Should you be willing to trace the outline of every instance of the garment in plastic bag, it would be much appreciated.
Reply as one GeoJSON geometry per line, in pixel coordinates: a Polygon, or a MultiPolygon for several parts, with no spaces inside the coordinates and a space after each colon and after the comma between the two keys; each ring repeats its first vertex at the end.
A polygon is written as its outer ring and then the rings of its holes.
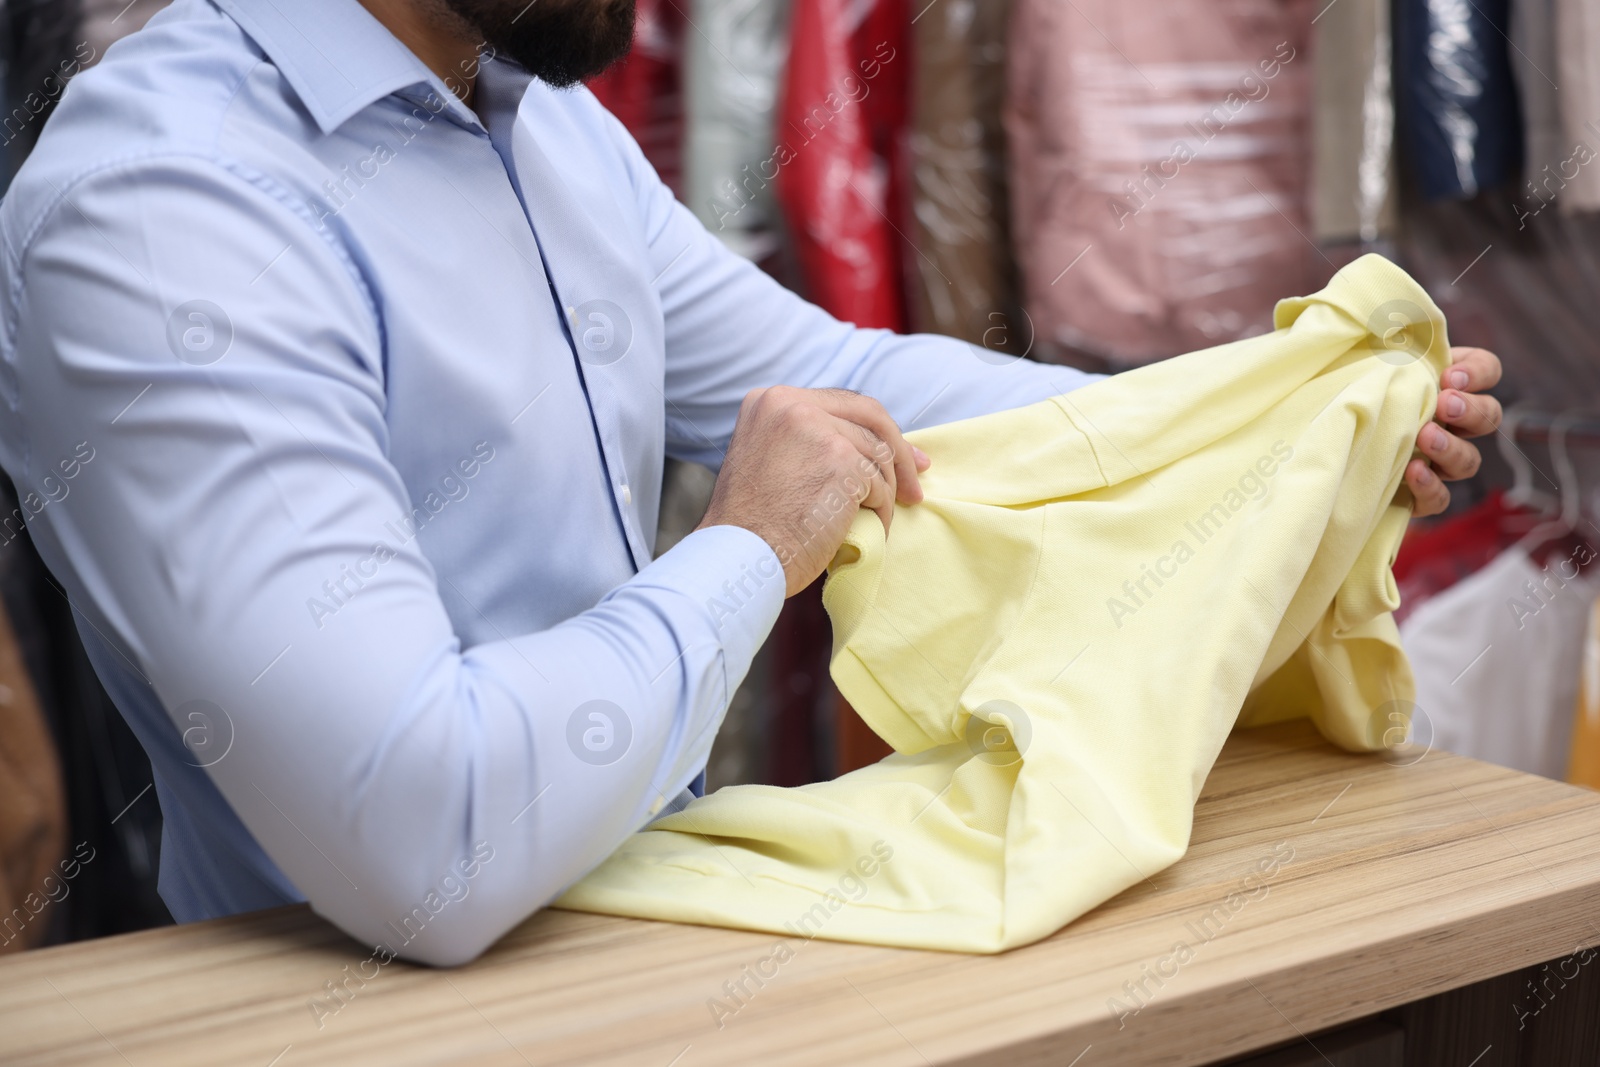
{"type": "Polygon", "coordinates": [[[790,19],[789,0],[693,0],[690,16],[695,28],[685,40],[686,90],[684,200],[702,222],[736,253],[768,266],[780,247],[780,219],[774,188],[777,171],[776,101],[787,61],[790,19]]]}
{"type": "Polygon", "coordinates": [[[1318,242],[1358,241],[1369,245],[1394,232],[1397,214],[1392,160],[1394,115],[1391,72],[1390,8],[1388,0],[1340,0],[1323,8],[1313,24],[1311,59],[1313,66],[1313,130],[1312,235],[1318,242]]]}
{"type": "Polygon", "coordinates": [[[1177,5],[1150,0],[1017,0],[1011,22],[1005,123],[1011,160],[1012,225],[1027,309],[1046,359],[1077,354],[1115,369],[1266,331],[1272,327],[1266,310],[1280,294],[1312,288],[1312,265],[1326,266],[1309,239],[1310,75],[1307,42],[1311,5],[1277,0],[1197,0],[1177,5]]]}
{"type": "Polygon", "coordinates": [[[635,34],[630,54],[603,74],[586,83],[599,100],[626,126],[664,182],[678,194],[682,192],[683,95],[682,80],[682,53],[686,21],[681,7],[672,0],[637,0],[635,34]]]}
{"type": "Polygon", "coordinates": [[[1005,86],[1006,30],[1011,0],[943,0],[915,21],[910,163],[914,240],[921,253],[909,258],[911,327],[916,330],[956,336],[999,353],[1025,354],[1031,341],[1031,329],[1019,316],[1009,233],[1005,150],[1001,111],[1005,86]]]}
{"type": "Polygon", "coordinates": [[[1556,82],[1559,73],[1555,35],[1557,0],[1516,0],[1511,4],[1508,56],[1516,86],[1523,126],[1525,182],[1540,183],[1543,168],[1550,167],[1559,174],[1560,164],[1570,153],[1565,131],[1562,126],[1561,101],[1556,82]]]}
{"type": "Polygon", "coordinates": [[[776,155],[778,196],[795,250],[803,295],[840,319],[866,327],[904,328],[904,310],[901,256],[913,254],[903,239],[903,164],[907,84],[910,68],[907,43],[909,20],[903,0],[808,0],[794,4],[789,61],[779,106],[781,142],[776,155]]]}
{"type": "Polygon", "coordinates": [[[1504,185],[1515,177],[1522,160],[1522,129],[1509,59],[1508,32],[1510,28],[1508,0],[1396,0],[1395,77],[1402,143],[1422,195],[1428,199],[1469,198],[1483,189],[1504,185]]]}
{"type": "MultiPolygon", "coordinates": [[[[1567,212],[1591,212],[1600,209],[1600,6],[1592,0],[1555,0],[1556,71],[1548,72],[1561,89],[1558,95],[1565,150],[1558,165],[1562,180],[1560,203],[1567,212]],[[1575,167],[1575,155],[1588,155],[1588,160],[1575,167]],[[1589,150],[1585,153],[1577,152],[1580,145],[1589,150]]],[[[1537,179],[1542,183],[1545,175],[1541,167],[1537,179]]]]}

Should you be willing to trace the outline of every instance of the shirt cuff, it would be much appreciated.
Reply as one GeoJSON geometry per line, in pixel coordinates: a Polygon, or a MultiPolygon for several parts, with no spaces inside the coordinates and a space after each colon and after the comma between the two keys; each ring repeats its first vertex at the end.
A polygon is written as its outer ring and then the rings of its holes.
{"type": "Polygon", "coordinates": [[[701,606],[722,647],[727,701],[749,669],[755,655],[773,627],[785,598],[786,578],[775,552],[760,536],[739,526],[717,525],[694,531],[645,569],[655,582],[675,589],[701,606]]]}

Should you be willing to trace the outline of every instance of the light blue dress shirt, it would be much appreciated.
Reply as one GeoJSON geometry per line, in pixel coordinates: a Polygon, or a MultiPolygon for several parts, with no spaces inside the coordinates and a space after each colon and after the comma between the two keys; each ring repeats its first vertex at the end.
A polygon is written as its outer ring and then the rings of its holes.
{"type": "Polygon", "coordinates": [[[651,562],[664,455],[718,465],[745,392],[760,385],[845,386],[879,398],[906,428],[1028,403],[1086,382],[1077,372],[1002,359],[951,340],[854,329],[804,302],[725,249],[663,186],[626,132],[586,91],[556,91],[501,62],[484,63],[474,114],[354,0],[181,0],[75,80],[0,209],[3,269],[0,460],[24,499],[22,518],[72,603],[95,669],[150,755],[165,823],[159,886],[179,921],[303,900],[363,942],[436,964],[468,960],[591,868],[697,778],[729,700],[778,613],[785,585],[770,547],[734,526],[702,529],[651,562]]]}

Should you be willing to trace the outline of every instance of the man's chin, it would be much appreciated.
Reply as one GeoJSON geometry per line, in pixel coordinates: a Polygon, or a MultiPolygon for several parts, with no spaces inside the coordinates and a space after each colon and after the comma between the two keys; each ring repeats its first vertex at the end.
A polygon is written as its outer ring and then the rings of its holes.
{"type": "Polygon", "coordinates": [[[512,61],[551,86],[565,89],[597,76],[627,56],[632,46],[635,21],[635,0],[596,3],[592,0],[539,0],[531,5],[524,0],[444,0],[448,6],[478,32],[497,57],[512,61]]]}

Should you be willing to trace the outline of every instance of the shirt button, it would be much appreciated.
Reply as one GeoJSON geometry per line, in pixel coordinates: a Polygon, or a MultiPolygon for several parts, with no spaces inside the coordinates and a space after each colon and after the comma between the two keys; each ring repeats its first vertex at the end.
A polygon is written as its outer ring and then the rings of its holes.
{"type": "Polygon", "coordinates": [[[648,809],[650,816],[655,816],[662,810],[665,805],[665,801],[659,798],[652,802],[648,809]]]}
{"type": "Polygon", "coordinates": [[[579,319],[575,307],[570,307],[566,309],[571,326],[575,331],[579,325],[579,319]]]}
{"type": "Polygon", "coordinates": [[[632,498],[631,489],[628,485],[624,484],[620,489],[621,498],[624,505],[631,505],[632,498]]]}

